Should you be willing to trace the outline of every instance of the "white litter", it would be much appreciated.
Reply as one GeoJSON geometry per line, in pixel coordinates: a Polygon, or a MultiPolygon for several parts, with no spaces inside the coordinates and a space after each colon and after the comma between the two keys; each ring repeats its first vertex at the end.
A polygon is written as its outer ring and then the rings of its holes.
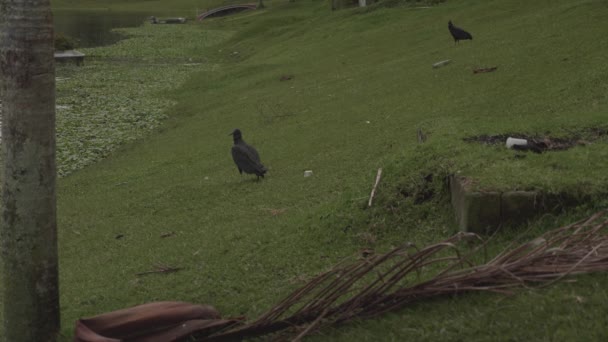
{"type": "Polygon", "coordinates": [[[522,139],[509,137],[506,141],[506,147],[509,148],[513,148],[513,146],[527,146],[528,143],[526,139],[522,139]]]}
{"type": "Polygon", "coordinates": [[[433,64],[433,68],[438,68],[446,65],[452,62],[450,61],[452,60],[447,59],[449,60],[444,60],[433,64]]]}

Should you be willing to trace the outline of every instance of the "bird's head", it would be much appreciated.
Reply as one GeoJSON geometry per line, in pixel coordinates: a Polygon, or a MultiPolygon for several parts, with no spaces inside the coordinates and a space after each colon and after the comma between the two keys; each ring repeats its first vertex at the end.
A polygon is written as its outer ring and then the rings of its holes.
{"type": "Polygon", "coordinates": [[[231,133],[228,135],[232,135],[234,140],[238,140],[242,138],[242,134],[240,130],[238,129],[236,129],[231,133]]]}
{"type": "Polygon", "coordinates": [[[451,21],[451,19],[448,23],[448,27],[453,27],[453,25],[451,21]]]}

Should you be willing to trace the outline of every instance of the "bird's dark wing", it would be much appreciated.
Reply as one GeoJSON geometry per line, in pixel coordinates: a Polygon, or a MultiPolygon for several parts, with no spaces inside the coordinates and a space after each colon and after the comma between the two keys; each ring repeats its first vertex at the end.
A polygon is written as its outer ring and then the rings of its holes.
{"type": "Polygon", "coordinates": [[[249,145],[245,145],[245,146],[248,150],[254,160],[260,163],[260,159],[259,154],[255,148],[253,146],[249,145]]]}
{"type": "Polygon", "coordinates": [[[468,39],[472,39],[472,35],[468,32],[462,29],[455,26],[450,26],[449,29],[450,32],[454,38],[455,39],[459,40],[468,39]]]}
{"type": "Polygon", "coordinates": [[[239,170],[239,171],[243,171],[241,165],[250,163],[251,161],[246,152],[239,146],[238,145],[234,145],[231,151],[233,159],[239,170]]]}
{"type": "Polygon", "coordinates": [[[244,147],[246,148],[252,157],[257,163],[259,167],[258,166],[258,171],[262,173],[264,173],[268,170],[262,165],[259,155],[258,151],[252,146],[244,142],[243,143],[244,147]]]}
{"type": "Polygon", "coordinates": [[[237,144],[232,147],[232,153],[233,159],[239,170],[245,171],[247,173],[261,173],[263,174],[266,170],[264,166],[259,162],[259,155],[252,153],[250,149],[246,145],[242,144],[237,144]]]}
{"type": "Polygon", "coordinates": [[[468,32],[462,29],[458,28],[458,33],[459,39],[472,39],[472,35],[468,32]]]}

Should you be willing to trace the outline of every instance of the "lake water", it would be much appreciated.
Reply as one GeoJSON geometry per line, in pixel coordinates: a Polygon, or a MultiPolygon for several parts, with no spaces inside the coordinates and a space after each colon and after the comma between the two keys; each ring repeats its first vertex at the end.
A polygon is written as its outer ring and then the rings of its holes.
{"type": "Polygon", "coordinates": [[[55,29],[55,34],[62,34],[77,40],[77,47],[91,47],[109,45],[114,43],[121,39],[121,35],[110,31],[114,28],[135,27],[142,25],[152,14],[137,12],[119,12],[107,10],[98,11],[53,10],[55,29]]]}

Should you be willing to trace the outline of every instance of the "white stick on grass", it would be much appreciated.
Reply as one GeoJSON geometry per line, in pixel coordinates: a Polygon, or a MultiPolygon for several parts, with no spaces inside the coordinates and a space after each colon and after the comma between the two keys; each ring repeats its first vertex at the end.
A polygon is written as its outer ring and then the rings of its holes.
{"type": "Polygon", "coordinates": [[[378,185],[380,181],[382,174],[382,168],[379,168],[376,176],[375,183],[372,189],[368,203],[368,207],[371,207],[376,191],[378,185]]]}

